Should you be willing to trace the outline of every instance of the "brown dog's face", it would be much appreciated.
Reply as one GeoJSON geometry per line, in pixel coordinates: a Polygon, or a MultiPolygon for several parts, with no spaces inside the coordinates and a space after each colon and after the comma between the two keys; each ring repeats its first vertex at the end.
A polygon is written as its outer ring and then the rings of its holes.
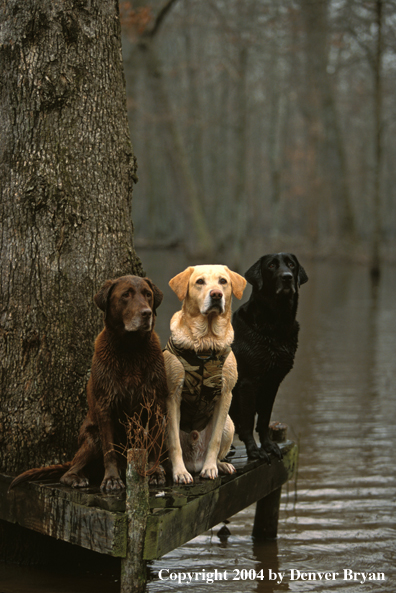
{"type": "Polygon", "coordinates": [[[199,314],[204,315],[214,314],[221,315],[230,311],[231,305],[231,297],[233,293],[239,300],[242,296],[247,281],[241,276],[230,270],[227,266],[219,265],[199,265],[201,266],[190,267],[172,279],[169,283],[179,299],[185,301],[184,305],[191,314],[195,315],[199,314]]]}
{"type": "Polygon", "coordinates": [[[148,279],[135,276],[124,276],[115,280],[111,280],[106,282],[94,298],[94,300],[98,307],[105,312],[105,319],[106,325],[119,331],[132,332],[148,332],[152,330],[154,326],[154,318],[156,309],[162,301],[162,292],[148,279]]]}

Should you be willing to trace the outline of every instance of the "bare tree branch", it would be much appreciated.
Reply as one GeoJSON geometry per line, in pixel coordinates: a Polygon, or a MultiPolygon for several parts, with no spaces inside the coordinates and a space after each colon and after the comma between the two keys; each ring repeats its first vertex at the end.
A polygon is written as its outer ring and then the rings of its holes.
{"type": "Polygon", "coordinates": [[[154,25],[149,31],[145,32],[144,36],[153,38],[158,32],[165,18],[170,11],[173,6],[178,0],[167,0],[159,12],[155,20],[154,25]]]}

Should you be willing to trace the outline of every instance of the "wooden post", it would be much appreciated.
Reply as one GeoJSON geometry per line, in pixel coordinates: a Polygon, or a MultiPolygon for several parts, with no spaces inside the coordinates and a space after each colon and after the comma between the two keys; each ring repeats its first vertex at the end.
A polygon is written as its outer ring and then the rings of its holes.
{"type": "Polygon", "coordinates": [[[269,436],[272,441],[277,443],[281,443],[287,441],[287,432],[288,426],[283,423],[275,421],[269,425],[269,436]]]}
{"type": "MultiPolygon", "coordinates": [[[[275,539],[277,536],[280,502],[281,492],[281,487],[273,491],[265,497],[257,501],[256,508],[255,517],[252,535],[258,539],[275,539]]],[[[277,443],[286,441],[287,429],[287,425],[277,422],[272,422],[269,427],[269,435],[272,440],[277,443]]]]}
{"type": "Polygon", "coordinates": [[[275,539],[277,535],[280,502],[281,490],[281,486],[265,497],[257,501],[256,508],[255,517],[252,535],[258,539],[275,539]]]}
{"type": "Polygon", "coordinates": [[[143,593],[146,589],[146,562],[143,558],[144,545],[146,529],[147,519],[149,512],[149,500],[148,477],[141,477],[142,469],[146,470],[146,450],[142,449],[136,449],[127,451],[126,497],[126,512],[128,524],[127,537],[127,552],[126,557],[122,559],[121,566],[121,593],[143,593]]]}

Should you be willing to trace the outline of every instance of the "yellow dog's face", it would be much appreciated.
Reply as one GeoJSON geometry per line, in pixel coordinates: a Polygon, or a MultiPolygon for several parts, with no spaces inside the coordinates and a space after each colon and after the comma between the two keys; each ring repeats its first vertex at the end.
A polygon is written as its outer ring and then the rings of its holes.
{"type": "Polygon", "coordinates": [[[185,301],[184,305],[191,314],[198,314],[207,315],[211,313],[219,315],[230,311],[231,305],[231,297],[233,293],[239,300],[242,296],[246,284],[246,280],[238,274],[230,270],[227,266],[219,265],[200,265],[193,267],[191,266],[170,280],[169,285],[181,301],[185,301]]]}

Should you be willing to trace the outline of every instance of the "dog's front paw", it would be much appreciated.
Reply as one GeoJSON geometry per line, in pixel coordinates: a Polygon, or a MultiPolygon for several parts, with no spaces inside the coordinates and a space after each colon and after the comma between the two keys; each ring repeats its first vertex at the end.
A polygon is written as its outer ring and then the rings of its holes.
{"type": "Polygon", "coordinates": [[[261,443],[261,447],[259,450],[260,458],[265,459],[269,465],[271,463],[270,456],[271,454],[275,456],[279,461],[284,457],[278,445],[274,442],[269,439],[267,439],[261,443]]]}
{"type": "Polygon", "coordinates": [[[173,472],[173,477],[174,483],[181,484],[188,484],[193,482],[193,478],[190,473],[186,470],[178,472],[173,472]]]}
{"type": "Polygon", "coordinates": [[[154,470],[152,470],[153,464],[151,461],[148,465],[148,471],[150,472],[151,469],[152,471],[151,475],[150,473],[149,476],[149,484],[152,485],[156,485],[161,486],[165,484],[166,483],[165,472],[162,466],[160,465],[154,470]]]}
{"type": "Polygon", "coordinates": [[[236,471],[235,467],[232,464],[225,462],[218,461],[217,463],[218,469],[220,473],[228,474],[232,474],[236,472],[236,471]]]}
{"type": "Polygon", "coordinates": [[[60,482],[65,485],[74,488],[84,488],[89,486],[89,481],[85,476],[81,476],[75,473],[70,473],[68,472],[60,478],[60,482]]]}
{"type": "Polygon", "coordinates": [[[102,492],[107,492],[105,493],[114,492],[118,492],[126,488],[122,480],[113,476],[109,477],[105,477],[102,482],[100,488],[102,492]]]}
{"type": "Polygon", "coordinates": [[[257,445],[254,440],[253,438],[252,440],[245,443],[246,447],[246,450],[249,461],[250,460],[260,459],[260,451],[257,445]]]}
{"type": "Polygon", "coordinates": [[[216,463],[215,465],[205,466],[203,468],[200,474],[200,477],[210,479],[214,479],[218,477],[218,468],[216,463]]]}

